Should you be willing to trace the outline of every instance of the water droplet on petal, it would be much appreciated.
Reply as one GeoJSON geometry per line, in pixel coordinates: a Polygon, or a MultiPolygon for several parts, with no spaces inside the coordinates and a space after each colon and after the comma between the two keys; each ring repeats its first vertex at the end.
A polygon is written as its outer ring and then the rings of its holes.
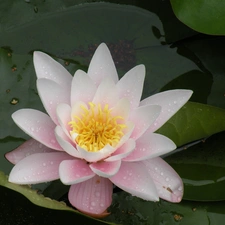
{"type": "Polygon", "coordinates": [[[106,206],[102,203],[99,205],[102,207],[106,206]]]}
{"type": "Polygon", "coordinates": [[[168,182],[170,180],[167,176],[166,181],[168,182]]]}
{"type": "Polygon", "coordinates": [[[95,194],[96,197],[100,197],[100,192],[96,191],[95,194]]]}
{"type": "Polygon", "coordinates": [[[43,163],[43,166],[46,166],[46,163],[43,163]]]}
{"type": "Polygon", "coordinates": [[[163,176],[163,172],[161,172],[160,175],[163,176]]]}
{"type": "Polygon", "coordinates": [[[91,202],[91,205],[94,206],[97,204],[95,202],[91,202]]]}

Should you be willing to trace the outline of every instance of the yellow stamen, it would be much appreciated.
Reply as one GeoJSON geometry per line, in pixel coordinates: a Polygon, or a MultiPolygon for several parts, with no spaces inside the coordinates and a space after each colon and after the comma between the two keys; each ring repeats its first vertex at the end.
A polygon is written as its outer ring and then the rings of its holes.
{"type": "Polygon", "coordinates": [[[68,123],[71,127],[73,129],[70,131],[71,135],[75,133],[79,135],[73,140],[81,147],[91,152],[96,152],[103,148],[104,146],[108,144],[115,147],[118,143],[124,134],[123,129],[127,126],[121,122],[125,119],[120,116],[112,116],[111,111],[108,107],[108,103],[102,107],[101,104],[96,105],[92,102],[89,102],[89,109],[88,109],[82,105],[80,106],[82,111],[81,116],[73,115],[74,119],[68,123]]]}

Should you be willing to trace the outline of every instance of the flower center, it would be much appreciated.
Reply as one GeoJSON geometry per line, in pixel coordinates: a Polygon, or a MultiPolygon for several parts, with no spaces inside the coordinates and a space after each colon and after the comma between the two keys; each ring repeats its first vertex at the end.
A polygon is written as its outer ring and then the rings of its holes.
{"type": "Polygon", "coordinates": [[[68,123],[72,129],[70,132],[71,136],[76,133],[77,135],[74,141],[81,147],[86,150],[92,152],[96,152],[100,150],[108,144],[114,147],[120,140],[123,135],[124,135],[123,130],[126,126],[122,121],[124,121],[124,118],[120,116],[112,116],[111,111],[108,107],[108,104],[101,106],[101,104],[96,105],[93,102],[89,102],[89,109],[88,109],[82,105],[80,106],[82,111],[80,116],[73,115],[74,119],[68,123]]]}

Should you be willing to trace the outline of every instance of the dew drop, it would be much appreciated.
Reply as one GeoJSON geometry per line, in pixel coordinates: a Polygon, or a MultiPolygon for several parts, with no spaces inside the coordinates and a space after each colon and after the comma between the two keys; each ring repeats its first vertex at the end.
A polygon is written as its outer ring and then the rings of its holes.
{"type": "Polygon", "coordinates": [[[183,189],[181,186],[177,189],[180,191],[184,190],[183,189]]]}
{"type": "Polygon", "coordinates": [[[172,102],[175,104],[177,104],[177,101],[172,102]]]}
{"type": "Polygon", "coordinates": [[[55,143],[56,142],[53,138],[51,141],[51,143],[55,143]]]}
{"type": "Polygon", "coordinates": [[[100,197],[100,192],[97,192],[96,190],[95,195],[96,197],[100,197]]]}
{"type": "Polygon", "coordinates": [[[43,163],[43,166],[46,166],[46,163],[43,163]]]}
{"type": "Polygon", "coordinates": [[[31,127],[31,131],[34,131],[35,130],[34,127],[31,127]]]}
{"type": "Polygon", "coordinates": [[[96,206],[96,203],[95,202],[91,202],[91,206],[96,206]]]}
{"type": "Polygon", "coordinates": [[[166,181],[168,182],[170,180],[167,176],[166,181]]]}
{"type": "Polygon", "coordinates": [[[161,172],[160,175],[163,176],[163,172],[161,172]]]}
{"type": "Polygon", "coordinates": [[[99,205],[102,207],[106,206],[102,203],[99,205]]]}
{"type": "Polygon", "coordinates": [[[122,178],[125,180],[128,178],[125,176],[122,178]]]}
{"type": "Polygon", "coordinates": [[[90,207],[90,210],[93,210],[93,207],[90,207]]]}
{"type": "Polygon", "coordinates": [[[157,169],[159,168],[155,167],[155,171],[159,170],[157,169]]]}
{"type": "Polygon", "coordinates": [[[49,163],[52,165],[55,163],[52,161],[49,163]]]}

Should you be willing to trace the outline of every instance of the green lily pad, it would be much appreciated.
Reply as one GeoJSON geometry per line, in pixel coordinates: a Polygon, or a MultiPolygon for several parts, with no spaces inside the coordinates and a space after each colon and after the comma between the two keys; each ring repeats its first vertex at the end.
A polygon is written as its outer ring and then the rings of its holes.
{"type": "Polygon", "coordinates": [[[184,183],[184,199],[198,201],[212,201],[225,200],[224,186],[225,184],[225,167],[224,163],[225,159],[225,131],[220,133],[212,136],[205,141],[191,147],[181,152],[175,154],[164,159],[178,172],[181,177],[184,183]]]}
{"type": "Polygon", "coordinates": [[[220,108],[215,107],[208,105],[201,104],[199,103],[189,102],[183,106],[169,121],[156,131],[168,137],[174,141],[177,146],[181,146],[185,144],[211,135],[225,130],[225,110],[220,108]]]}
{"type": "Polygon", "coordinates": [[[225,2],[223,1],[200,0],[193,0],[189,1],[183,0],[170,0],[173,9],[175,14],[179,20],[180,20],[185,24],[195,30],[202,33],[214,35],[224,35],[225,33],[225,2]]]}
{"type": "Polygon", "coordinates": [[[188,201],[183,201],[179,204],[167,202],[162,200],[159,202],[149,202],[129,195],[129,194],[121,192],[114,194],[114,198],[113,204],[111,208],[112,214],[104,220],[120,223],[126,225],[132,225],[136,224],[147,225],[157,225],[161,224],[178,225],[176,224],[183,225],[210,225],[223,224],[225,219],[224,211],[225,207],[224,201],[222,202],[208,203],[204,203],[188,201]]]}
{"type": "Polygon", "coordinates": [[[60,225],[67,221],[67,224],[74,224],[74,221],[84,224],[113,224],[106,222],[88,217],[66,205],[64,202],[59,202],[53,199],[47,198],[42,195],[37,193],[37,191],[33,190],[28,186],[23,185],[19,185],[8,182],[7,177],[0,171],[0,190],[1,194],[0,199],[0,211],[1,209],[0,219],[1,223],[10,225],[17,224],[28,224],[28,223],[37,225],[42,224],[51,224],[60,225]],[[10,191],[9,189],[13,190],[15,191],[10,191]]]}

